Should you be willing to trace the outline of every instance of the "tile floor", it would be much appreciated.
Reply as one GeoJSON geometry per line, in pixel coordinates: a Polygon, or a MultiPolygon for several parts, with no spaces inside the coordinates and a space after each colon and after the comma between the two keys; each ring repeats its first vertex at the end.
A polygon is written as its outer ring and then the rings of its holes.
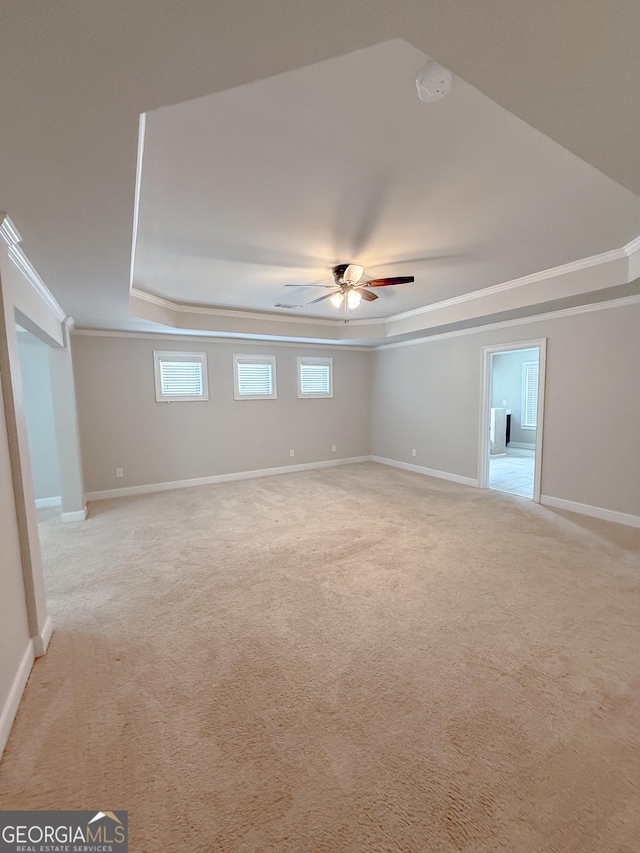
{"type": "Polygon", "coordinates": [[[527,449],[507,447],[507,452],[505,456],[490,457],[489,488],[529,498],[533,498],[535,452],[527,449]]]}

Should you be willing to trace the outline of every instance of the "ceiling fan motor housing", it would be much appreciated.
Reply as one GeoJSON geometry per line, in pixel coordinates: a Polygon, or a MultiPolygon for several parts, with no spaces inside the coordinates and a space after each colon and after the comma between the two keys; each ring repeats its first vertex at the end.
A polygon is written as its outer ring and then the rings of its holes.
{"type": "Polygon", "coordinates": [[[333,274],[335,279],[338,284],[342,284],[353,285],[357,283],[363,275],[364,269],[362,266],[355,264],[341,264],[333,267],[333,274]]]}

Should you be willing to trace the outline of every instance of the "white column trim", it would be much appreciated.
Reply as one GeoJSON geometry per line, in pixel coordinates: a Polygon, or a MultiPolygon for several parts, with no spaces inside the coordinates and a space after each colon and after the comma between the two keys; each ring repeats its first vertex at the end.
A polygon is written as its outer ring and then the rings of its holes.
{"type": "Polygon", "coordinates": [[[43,281],[19,245],[22,240],[20,233],[7,215],[0,212],[0,235],[8,246],[8,256],[40,297],[46,304],[60,322],[64,321],[67,315],[43,281]]]}
{"type": "Polygon", "coordinates": [[[0,711],[0,757],[1,757],[8,740],[14,720],[16,716],[35,658],[33,643],[29,640],[6,699],[0,711]]]}

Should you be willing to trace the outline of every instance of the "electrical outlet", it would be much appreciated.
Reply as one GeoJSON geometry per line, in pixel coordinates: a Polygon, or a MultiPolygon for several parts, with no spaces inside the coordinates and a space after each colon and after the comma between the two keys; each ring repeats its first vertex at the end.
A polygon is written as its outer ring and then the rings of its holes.
{"type": "Polygon", "coordinates": [[[290,449],[289,453],[290,457],[294,457],[295,455],[295,451],[294,449],[290,449]]]}
{"type": "Polygon", "coordinates": [[[412,449],[412,456],[415,457],[416,457],[417,454],[416,449],[412,449]]]}
{"type": "Polygon", "coordinates": [[[123,468],[116,468],[116,477],[120,478],[124,476],[124,472],[123,468]]]}
{"type": "Polygon", "coordinates": [[[336,445],[332,445],[332,452],[336,452],[337,451],[337,447],[336,445]]]}
{"type": "Polygon", "coordinates": [[[503,406],[507,406],[507,400],[503,400],[502,404],[503,406]]]}

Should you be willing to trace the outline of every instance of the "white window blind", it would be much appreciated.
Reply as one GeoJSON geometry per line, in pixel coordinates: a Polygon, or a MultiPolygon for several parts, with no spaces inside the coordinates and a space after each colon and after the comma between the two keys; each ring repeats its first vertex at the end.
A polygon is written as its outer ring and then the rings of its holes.
{"type": "Polygon", "coordinates": [[[240,363],[237,368],[238,372],[238,387],[240,395],[272,395],[272,366],[269,364],[258,364],[240,363]]]}
{"type": "Polygon", "coordinates": [[[523,365],[523,384],[522,407],[522,416],[521,427],[536,428],[537,422],[538,388],[539,366],[538,362],[525,362],[523,365]]]}
{"type": "Polygon", "coordinates": [[[195,401],[208,399],[207,375],[206,370],[206,353],[164,352],[155,351],[154,358],[156,389],[156,400],[161,402],[178,401],[195,401]]]}
{"type": "Polygon", "coordinates": [[[202,365],[198,362],[186,362],[160,361],[161,392],[165,396],[202,396],[202,365]]]}
{"type": "Polygon", "coordinates": [[[235,399],[276,399],[275,358],[270,356],[264,357],[234,355],[234,373],[235,399]]]}
{"type": "Polygon", "coordinates": [[[332,358],[320,358],[298,357],[298,397],[333,397],[332,378],[332,358]]]}

